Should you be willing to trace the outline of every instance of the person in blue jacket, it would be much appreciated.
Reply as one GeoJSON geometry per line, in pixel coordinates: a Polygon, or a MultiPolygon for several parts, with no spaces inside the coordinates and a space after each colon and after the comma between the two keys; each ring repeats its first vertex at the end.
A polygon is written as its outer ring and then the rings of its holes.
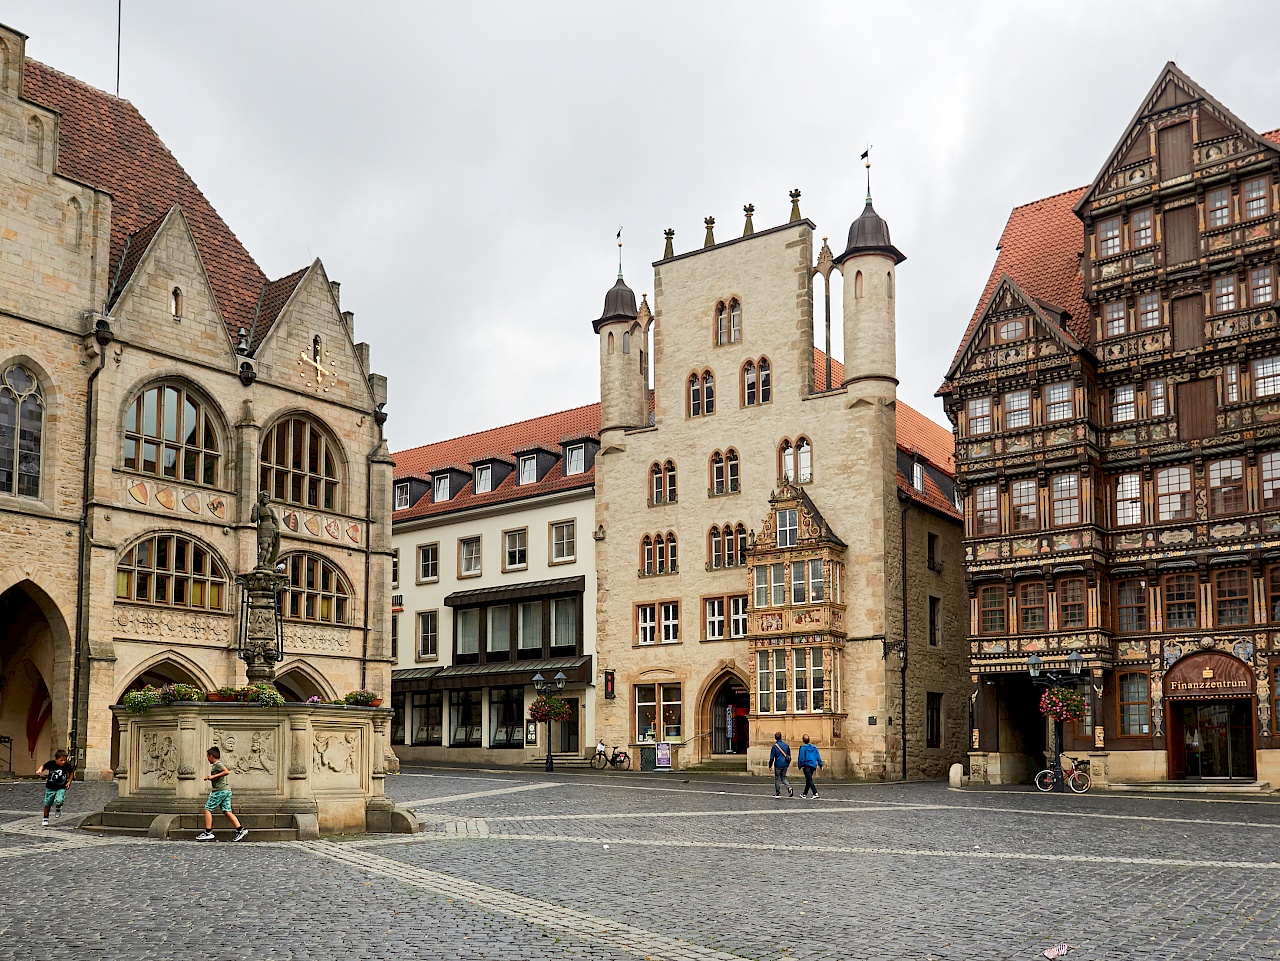
{"type": "Polygon", "coordinates": [[[782,732],[776,732],[775,737],[775,743],[771,749],[768,766],[774,770],[775,790],[775,798],[781,797],[781,789],[785,785],[789,797],[794,797],[794,791],[786,777],[791,760],[791,752],[788,744],[782,740],[782,732]]]}
{"type": "Polygon", "coordinates": [[[802,792],[802,797],[808,797],[817,798],[819,794],[812,779],[816,769],[823,767],[824,763],[816,746],[811,743],[808,735],[803,735],[803,741],[798,754],[798,764],[805,777],[805,786],[802,792]]]}

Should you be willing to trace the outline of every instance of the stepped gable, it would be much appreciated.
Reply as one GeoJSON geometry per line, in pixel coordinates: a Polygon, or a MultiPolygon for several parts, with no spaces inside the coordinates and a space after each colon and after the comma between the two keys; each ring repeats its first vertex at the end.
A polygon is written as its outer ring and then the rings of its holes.
{"type": "MultiPolygon", "coordinates": [[[[540,446],[558,452],[563,441],[585,437],[598,437],[601,405],[596,403],[395,453],[395,478],[411,477],[428,479],[432,472],[452,467],[471,473],[471,462],[491,457],[514,461],[516,452],[540,446]]],[[[524,499],[549,493],[594,486],[594,467],[582,474],[563,476],[562,467],[556,466],[537,484],[517,485],[514,471],[492,492],[473,494],[471,481],[446,501],[435,503],[428,494],[408,509],[394,512],[393,521],[450,513],[474,507],[524,499]]]]}
{"type": "MultiPolygon", "coordinates": [[[[231,341],[235,341],[240,328],[251,329],[267,277],[135,106],[32,59],[25,60],[22,94],[25,98],[59,113],[57,173],[112,194],[110,252],[111,296],[119,296],[151,233],[169,210],[178,204],[186,217],[231,341]],[[125,257],[127,247],[134,256],[125,257]]],[[[276,316],[258,318],[259,343],[276,316]]]]}

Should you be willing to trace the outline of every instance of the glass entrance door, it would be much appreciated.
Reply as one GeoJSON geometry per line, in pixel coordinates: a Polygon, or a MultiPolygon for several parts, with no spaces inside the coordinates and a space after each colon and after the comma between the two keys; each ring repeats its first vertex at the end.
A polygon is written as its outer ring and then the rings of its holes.
{"type": "Polygon", "coordinates": [[[713,700],[711,723],[711,754],[745,754],[749,743],[748,717],[750,702],[750,694],[738,680],[731,679],[724,682],[713,700]]]}
{"type": "Polygon", "coordinates": [[[1185,761],[1185,776],[1189,779],[1254,778],[1255,772],[1251,710],[1252,701],[1238,700],[1213,702],[1188,702],[1178,706],[1182,730],[1182,743],[1185,761]]]}
{"type": "Polygon", "coordinates": [[[570,714],[567,720],[555,723],[558,730],[553,738],[553,744],[558,752],[564,754],[580,754],[579,733],[579,698],[563,698],[570,709],[570,714]]]}

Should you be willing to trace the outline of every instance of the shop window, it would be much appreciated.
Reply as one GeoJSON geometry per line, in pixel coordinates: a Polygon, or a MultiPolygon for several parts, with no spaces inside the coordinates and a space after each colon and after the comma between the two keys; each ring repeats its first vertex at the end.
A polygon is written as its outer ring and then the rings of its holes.
{"type": "Polygon", "coordinates": [[[480,747],[482,743],[482,690],[474,689],[450,690],[450,747],[480,747]]]}
{"type": "Polygon", "coordinates": [[[413,746],[441,746],[443,739],[443,691],[431,691],[429,692],[414,692],[411,696],[411,707],[410,730],[412,734],[411,742],[413,746]]]}
{"type": "Polygon", "coordinates": [[[942,748],[943,694],[935,692],[926,692],[926,749],[938,749],[942,748]]]}
{"type": "Polygon", "coordinates": [[[1084,715],[1077,721],[1076,728],[1077,738],[1092,739],[1094,730],[1094,692],[1092,686],[1086,685],[1081,691],[1084,698],[1084,715]]]}
{"type": "Polygon", "coordinates": [[[518,686],[489,688],[490,714],[490,748],[520,748],[524,746],[524,689],[518,686]]]}
{"type": "Polygon", "coordinates": [[[1148,736],[1150,732],[1150,717],[1149,676],[1144,673],[1127,673],[1119,675],[1118,688],[1119,732],[1122,736],[1148,736]]]}

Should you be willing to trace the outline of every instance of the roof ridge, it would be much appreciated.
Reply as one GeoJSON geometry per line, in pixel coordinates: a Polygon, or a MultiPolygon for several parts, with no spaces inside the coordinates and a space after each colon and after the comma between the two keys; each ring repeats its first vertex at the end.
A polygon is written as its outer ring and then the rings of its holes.
{"type": "Polygon", "coordinates": [[[1015,206],[1012,208],[1011,212],[1016,211],[1050,201],[1055,200],[1074,193],[1088,190],[1090,186],[1088,183],[1079,187],[1066,190],[1015,206]]]}
{"type": "Polygon", "coordinates": [[[135,106],[127,98],[123,98],[95,86],[79,78],[62,71],[33,57],[25,56],[25,61],[57,75],[59,77],[98,94],[106,96],[119,103],[127,104],[137,110],[135,106]]]}
{"type": "Polygon", "coordinates": [[[500,425],[493,427],[435,441],[394,452],[392,456],[397,457],[443,444],[452,443],[501,430],[505,430],[567,414],[599,407],[599,401],[583,405],[500,425]]]}

